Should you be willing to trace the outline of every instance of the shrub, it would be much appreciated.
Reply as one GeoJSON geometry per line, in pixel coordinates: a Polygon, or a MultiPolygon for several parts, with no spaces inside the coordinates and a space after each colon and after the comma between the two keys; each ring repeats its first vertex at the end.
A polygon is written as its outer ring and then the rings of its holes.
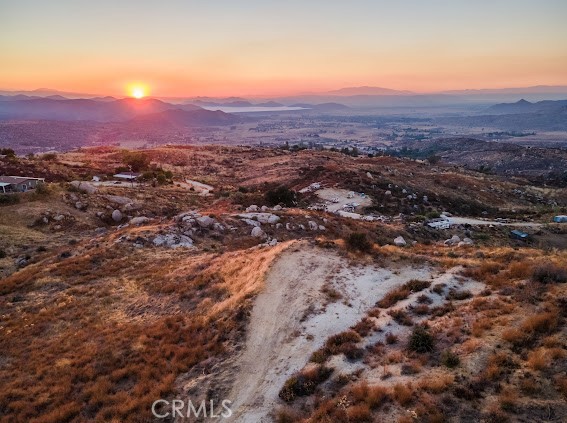
{"type": "Polygon", "coordinates": [[[20,199],[18,195],[14,194],[3,194],[1,195],[0,196],[0,206],[7,205],[11,205],[19,203],[20,199]]]}
{"type": "Polygon", "coordinates": [[[399,383],[393,386],[393,397],[400,405],[404,406],[410,403],[413,395],[413,391],[410,386],[407,386],[399,383]]]}
{"type": "Polygon", "coordinates": [[[392,306],[396,304],[396,303],[405,299],[409,296],[410,292],[407,288],[400,287],[387,293],[384,298],[377,302],[376,306],[383,308],[387,308],[392,306]]]}
{"type": "Polygon", "coordinates": [[[460,363],[460,359],[459,358],[455,353],[450,350],[445,350],[447,351],[444,351],[441,357],[441,361],[446,367],[453,368],[457,367],[460,363]]]}
{"type": "Polygon", "coordinates": [[[288,207],[291,207],[297,204],[296,197],[296,193],[288,188],[284,186],[280,186],[272,190],[267,191],[265,195],[265,200],[269,205],[274,206],[280,204],[282,204],[288,207]]]}
{"type": "Polygon", "coordinates": [[[563,283],[567,282],[567,268],[558,266],[552,263],[544,263],[546,264],[541,264],[535,267],[532,274],[532,280],[538,282],[546,284],[551,283],[563,283]]]}
{"type": "Polygon", "coordinates": [[[379,301],[376,305],[382,308],[388,308],[405,299],[413,292],[418,292],[429,287],[431,282],[422,280],[412,279],[401,286],[387,293],[385,297],[379,301]]]}
{"type": "Polygon", "coordinates": [[[399,309],[395,309],[397,310],[391,310],[388,312],[397,323],[404,326],[411,326],[413,323],[412,319],[406,311],[399,309]]]}
{"type": "Polygon", "coordinates": [[[342,353],[342,349],[344,345],[358,342],[362,339],[355,331],[349,330],[330,337],[327,341],[325,345],[326,349],[330,355],[334,355],[342,353]]]}
{"type": "Polygon", "coordinates": [[[550,358],[551,358],[546,349],[542,348],[538,349],[530,352],[528,356],[528,366],[534,370],[542,370],[547,367],[550,363],[550,358]]]}
{"type": "Polygon", "coordinates": [[[447,298],[449,300],[463,300],[471,298],[473,296],[471,292],[467,290],[460,290],[450,289],[448,293],[447,298]]]}
{"type": "Polygon", "coordinates": [[[351,388],[350,393],[354,403],[358,403],[363,402],[372,409],[376,409],[389,399],[389,395],[387,389],[381,386],[370,386],[365,382],[361,382],[351,388]]]}
{"type": "Polygon", "coordinates": [[[131,167],[132,172],[138,172],[149,168],[150,162],[150,158],[145,154],[141,152],[129,151],[125,151],[122,156],[122,162],[128,166],[128,171],[131,167]]]}
{"type": "Polygon", "coordinates": [[[325,362],[328,356],[327,355],[323,349],[321,349],[312,353],[310,359],[311,362],[317,363],[321,364],[325,362]]]}
{"type": "Polygon", "coordinates": [[[357,422],[368,422],[372,421],[372,417],[370,409],[368,405],[364,404],[358,404],[350,407],[346,410],[348,421],[357,422]]]}
{"type": "Polygon", "coordinates": [[[347,247],[351,250],[366,252],[371,251],[372,245],[367,239],[366,234],[362,233],[354,232],[349,235],[346,240],[347,247]]]}
{"type": "Polygon", "coordinates": [[[427,288],[431,285],[431,282],[422,280],[414,279],[412,279],[404,284],[404,286],[413,292],[418,292],[423,290],[427,288]]]}
{"type": "Polygon", "coordinates": [[[2,249],[0,249],[0,259],[5,258],[7,256],[6,252],[2,249]]]}
{"type": "Polygon", "coordinates": [[[398,341],[398,337],[390,332],[386,334],[385,339],[386,343],[390,345],[393,344],[394,344],[398,341]]]}
{"type": "Polygon", "coordinates": [[[420,304],[418,305],[417,305],[412,308],[412,312],[416,315],[421,316],[426,315],[428,314],[430,310],[428,305],[426,304],[420,304]]]}
{"type": "Polygon", "coordinates": [[[363,319],[351,328],[353,330],[359,334],[360,336],[364,337],[368,335],[374,330],[376,326],[374,322],[370,319],[366,317],[363,318],[363,319]]]}
{"type": "Polygon", "coordinates": [[[442,295],[443,292],[445,287],[446,287],[446,284],[441,283],[433,286],[431,290],[435,293],[439,295],[442,295]]]}
{"type": "Polygon", "coordinates": [[[276,420],[275,418],[276,423],[295,423],[300,420],[301,420],[300,415],[294,410],[290,408],[286,407],[287,408],[282,408],[277,411],[276,414],[276,420]]]}
{"type": "Polygon", "coordinates": [[[57,159],[57,154],[55,153],[46,153],[41,156],[42,159],[46,161],[56,161],[57,159]]]}
{"type": "Polygon", "coordinates": [[[283,388],[279,391],[279,397],[286,402],[293,402],[297,397],[308,396],[314,393],[317,386],[328,378],[333,371],[333,369],[322,365],[318,365],[312,368],[306,369],[299,372],[286,381],[283,388]]]}
{"type": "Polygon", "coordinates": [[[427,327],[422,325],[417,325],[413,330],[409,340],[408,346],[408,350],[420,353],[425,353],[433,351],[434,347],[434,338],[429,332],[427,327]]]}
{"type": "Polygon", "coordinates": [[[430,297],[424,294],[422,294],[417,298],[417,302],[420,304],[431,304],[433,301],[430,297]]]}

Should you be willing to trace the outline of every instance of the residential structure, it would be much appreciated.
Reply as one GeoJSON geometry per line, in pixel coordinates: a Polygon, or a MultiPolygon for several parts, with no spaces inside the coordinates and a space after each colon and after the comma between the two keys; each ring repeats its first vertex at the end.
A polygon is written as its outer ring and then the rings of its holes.
{"type": "Polygon", "coordinates": [[[0,192],[4,193],[17,192],[24,192],[31,189],[35,189],[38,184],[46,182],[44,178],[27,177],[15,176],[0,176],[0,192]]]}

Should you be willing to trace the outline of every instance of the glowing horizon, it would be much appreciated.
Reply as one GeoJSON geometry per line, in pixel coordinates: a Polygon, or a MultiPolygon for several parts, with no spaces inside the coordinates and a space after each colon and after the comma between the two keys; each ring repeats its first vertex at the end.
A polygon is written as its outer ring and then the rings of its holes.
{"type": "Polygon", "coordinates": [[[450,90],[521,87],[540,85],[567,85],[567,26],[563,22],[567,12],[567,2],[556,0],[511,0],[470,2],[433,0],[426,2],[407,0],[394,3],[387,1],[355,0],[349,3],[314,0],[308,3],[297,0],[278,2],[220,0],[214,4],[188,0],[159,3],[125,1],[120,3],[103,0],[96,2],[61,0],[56,2],[0,0],[0,88],[8,90],[33,90],[39,87],[95,95],[134,96],[128,85],[143,80],[142,94],[163,97],[217,96],[276,96],[325,91],[354,86],[374,86],[420,93],[450,90]]]}

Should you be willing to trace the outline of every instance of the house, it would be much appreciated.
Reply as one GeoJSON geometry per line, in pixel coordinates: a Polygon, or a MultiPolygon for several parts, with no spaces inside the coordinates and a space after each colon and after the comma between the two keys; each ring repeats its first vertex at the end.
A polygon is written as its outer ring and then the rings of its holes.
{"type": "Polygon", "coordinates": [[[121,180],[133,181],[137,179],[140,175],[140,173],[130,172],[122,172],[124,173],[119,173],[112,176],[115,178],[121,180]]]}
{"type": "Polygon", "coordinates": [[[558,223],[567,223],[567,215],[558,215],[553,217],[553,222],[558,223]]]}
{"type": "Polygon", "coordinates": [[[31,189],[35,189],[37,185],[45,182],[44,178],[27,177],[13,176],[0,176],[0,192],[4,193],[17,192],[24,192],[31,189]]]}
{"type": "Polygon", "coordinates": [[[515,229],[517,230],[512,230],[510,233],[512,237],[517,238],[515,239],[525,240],[527,239],[529,235],[526,233],[522,231],[515,229]]]}

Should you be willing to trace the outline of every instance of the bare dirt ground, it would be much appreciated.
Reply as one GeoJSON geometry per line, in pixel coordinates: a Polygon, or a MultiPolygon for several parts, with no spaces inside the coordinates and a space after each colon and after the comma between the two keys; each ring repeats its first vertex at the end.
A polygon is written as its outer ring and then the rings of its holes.
{"type": "Polygon", "coordinates": [[[371,199],[367,196],[362,197],[359,193],[354,193],[354,196],[351,198],[347,197],[350,191],[344,189],[332,188],[325,188],[317,191],[316,193],[318,197],[324,200],[329,201],[327,208],[330,212],[334,212],[343,209],[343,206],[349,203],[357,203],[358,205],[363,207],[370,206],[372,203],[371,199]],[[333,199],[339,199],[336,203],[332,202],[333,199]]]}
{"type": "Polygon", "coordinates": [[[233,387],[228,397],[233,401],[232,408],[234,414],[231,421],[256,423],[272,421],[269,414],[279,405],[278,392],[289,377],[305,365],[311,353],[320,347],[329,336],[345,330],[357,322],[370,307],[392,288],[414,278],[429,278],[431,270],[427,268],[404,268],[388,270],[370,265],[352,267],[347,260],[334,252],[313,247],[306,243],[300,243],[297,247],[286,250],[267,273],[265,288],[256,299],[248,329],[248,334],[243,352],[238,358],[236,366],[237,372],[233,387]],[[325,284],[329,284],[343,296],[339,301],[329,303],[325,295],[321,290],[325,284]]]}

